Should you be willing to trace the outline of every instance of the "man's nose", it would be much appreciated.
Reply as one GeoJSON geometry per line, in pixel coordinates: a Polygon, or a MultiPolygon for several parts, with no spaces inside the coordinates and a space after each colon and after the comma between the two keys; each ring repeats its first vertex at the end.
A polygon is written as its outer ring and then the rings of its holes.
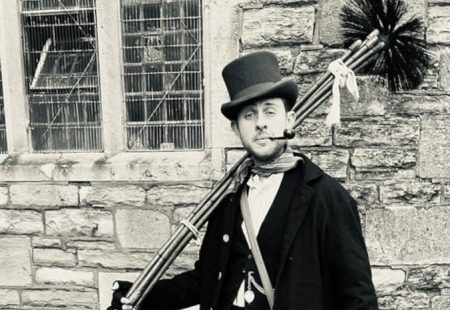
{"type": "Polygon", "coordinates": [[[256,121],[256,125],[257,129],[261,130],[263,129],[267,129],[267,123],[265,118],[260,116],[258,116],[256,121]]]}

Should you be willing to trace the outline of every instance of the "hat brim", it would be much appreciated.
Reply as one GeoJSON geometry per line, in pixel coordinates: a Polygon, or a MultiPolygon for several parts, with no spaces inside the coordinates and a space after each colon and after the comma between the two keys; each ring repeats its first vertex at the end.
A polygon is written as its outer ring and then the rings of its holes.
{"type": "Polygon", "coordinates": [[[279,97],[287,100],[288,106],[288,110],[292,108],[296,101],[298,96],[298,86],[294,81],[290,80],[283,80],[275,83],[271,86],[251,93],[245,96],[236,99],[226,103],[221,106],[221,111],[224,116],[230,120],[236,120],[237,116],[239,112],[245,105],[253,102],[257,100],[265,99],[270,98],[279,97]]]}

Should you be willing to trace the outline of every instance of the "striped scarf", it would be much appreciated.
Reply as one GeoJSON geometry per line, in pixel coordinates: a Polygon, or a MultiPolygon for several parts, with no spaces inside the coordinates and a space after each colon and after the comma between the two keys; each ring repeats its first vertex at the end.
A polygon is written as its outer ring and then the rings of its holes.
{"type": "Polygon", "coordinates": [[[257,175],[265,177],[269,176],[272,174],[285,172],[292,169],[297,166],[298,161],[303,161],[302,157],[295,157],[290,147],[287,144],[285,150],[279,157],[268,163],[257,162],[254,158],[250,157],[245,160],[239,167],[237,171],[233,176],[233,180],[230,187],[233,192],[237,192],[238,188],[242,185],[244,181],[247,177],[250,172],[257,175]]]}
{"type": "Polygon", "coordinates": [[[303,159],[300,157],[295,157],[290,147],[287,144],[285,150],[279,157],[268,163],[262,163],[254,160],[255,165],[251,168],[251,172],[260,176],[266,177],[272,174],[285,172],[292,169],[297,166],[298,161],[303,159]]]}

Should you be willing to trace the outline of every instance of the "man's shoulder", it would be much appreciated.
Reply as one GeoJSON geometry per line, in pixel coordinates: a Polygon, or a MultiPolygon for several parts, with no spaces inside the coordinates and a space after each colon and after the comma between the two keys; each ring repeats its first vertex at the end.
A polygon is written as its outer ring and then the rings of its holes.
{"type": "Polygon", "coordinates": [[[298,154],[302,159],[302,167],[296,171],[302,175],[303,180],[309,188],[311,188],[314,196],[341,198],[341,199],[350,200],[352,199],[349,193],[337,179],[331,176],[323,170],[316,164],[311,161],[308,157],[302,154],[298,154]]]}

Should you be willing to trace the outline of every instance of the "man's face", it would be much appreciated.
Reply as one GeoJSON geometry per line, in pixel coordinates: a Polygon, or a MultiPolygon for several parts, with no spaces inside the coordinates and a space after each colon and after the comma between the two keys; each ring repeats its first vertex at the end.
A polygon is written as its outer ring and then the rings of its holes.
{"type": "Polygon", "coordinates": [[[236,121],[232,122],[232,127],[235,132],[240,138],[245,149],[258,161],[270,161],[274,159],[282,153],[286,144],[286,140],[270,140],[269,137],[282,136],[285,129],[293,126],[295,119],[295,113],[286,111],[282,98],[271,98],[257,101],[247,105],[238,113],[236,121]]]}

